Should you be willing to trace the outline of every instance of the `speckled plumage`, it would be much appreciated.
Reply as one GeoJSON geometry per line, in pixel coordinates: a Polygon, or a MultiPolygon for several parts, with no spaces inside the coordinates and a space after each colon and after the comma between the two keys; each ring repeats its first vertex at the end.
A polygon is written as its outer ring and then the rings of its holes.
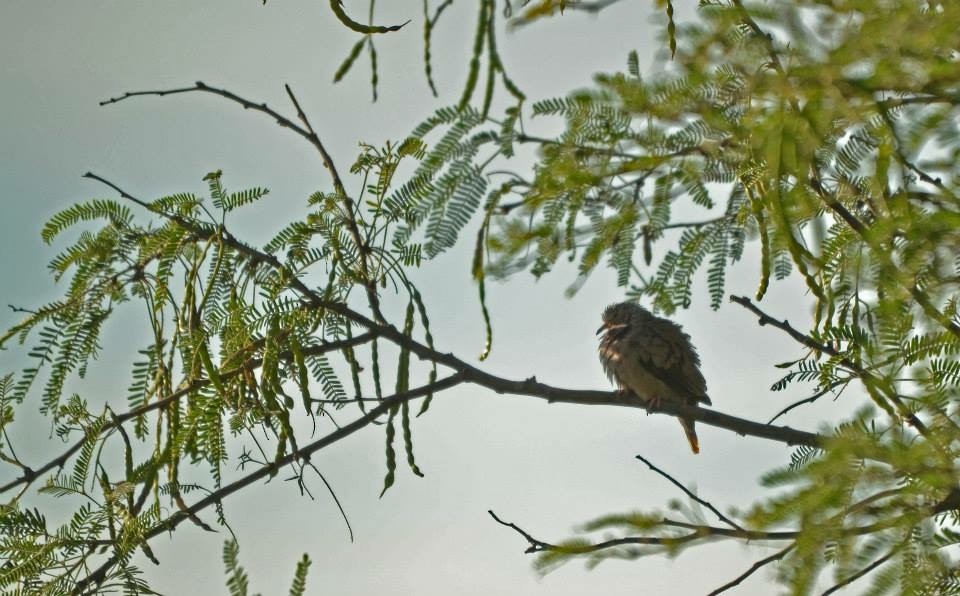
{"type": "MultiPolygon", "coordinates": [[[[600,359],[607,376],[622,390],[630,390],[640,398],[657,403],[671,401],[695,405],[699,403],[712,404],[706,393],[706,382],[699,369],[700,361],[688,335],[674,322],[654,315],[638,304],[630,301],[607,306],[602,315],[603,325],[598,332],[603,331],[599,346],[600,359]]],[[[699,453],[699,444],[692,419],[679,418],[694,453],[699,453]]]]}

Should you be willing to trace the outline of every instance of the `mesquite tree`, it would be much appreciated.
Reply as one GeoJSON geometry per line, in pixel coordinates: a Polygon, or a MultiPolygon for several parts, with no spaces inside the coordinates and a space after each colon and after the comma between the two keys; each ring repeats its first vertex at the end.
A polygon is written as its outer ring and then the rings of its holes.
{"type": "MultiPolygon", "coordinates": [[[[666,313],[705,298],[715,309],[726,299],[726,270],[749,250],[760,255],[754,296],[729,296],[770,330],[796,340],[797,354],[773,388],[808,382],[812,394],[788,410],[857,386],[865,404],[851,419],[827,421],[834,430],[818,434],[730,416],[716,410],[662,403],[659,412],[798,447],[784,467],[762,476],[772,495],[745,510],[726,514],[653,465],[716,519],[712,522],[686,511],[604,514],[585,526],[586,535],[549,543],[491,513],[491,518],[518,533],[543,570],[572,559],[632,558],[689,549],[709,541],[775,543],[780,548],[716,590],[732,588],[766,565],[777,564],[778,577],[793,593],[807,593],[821,580],[834,591],[869,574],[873,593],[960,593],[960,576],[947,548],[956,544],[960,489],[955,461],[960,444],[957,410],[960,340],[957,287],[960,282],[960,112],[960,5],[947,2],[847,0],[701,1],[695,24],[676,26],[672,2],[663,2],[665,66],[644,76],[634,53],[623,71],[597,76],[595,89],[531,103],[499,58],[495,20],[504,15],[519,26],[566,9],[599,11],[617,0],[589,2],[481,0],[462,99],[438,110],[402,141],[365,146],[348,171],[334,162],[292,89],[285,109],[206,84],[122,94],[104,104],[178,94],[211,94],[273,120],[313,147],[330,174],[330,186],[308,197],[306,211],[261,247],[233,234],[231,216],[268,193],[263,187],[232,191],[228,174],[209,172],[205,192],[146,198],[100,173],[86,173],[116,196],[77,204],[55,215],[42,230],[50,244],[78,225],[83,228],[51,263],[51,271],[68,282],[62,298],[34,308],[1,338],[3,347],[25,346],[32,364],[0,381],[0,424],[9,429],[21,409],[39,407],[69,446],[50,462],[28,462],[3,439],[0,455],[12,478],[1,487],[8,499],[0,511],[0,584],[48,593],[84,593],[121,585],[129,592],[148,591],[132,559],[138,551],[151,558],[150,539],[185,524],[227,523],[220,504],[232,495],[283,470],[301,481],[314,470],[310,455],[379,421],[386,434],[385,492],[392,485],[399,455],[416,474],[411,417],[428,413],[432,398],[460,384],[585,405],[647,406],[635,395],[554,387],[534,379],[506,379],[433,342],[428,303],[408,273],[461,241],[475,246],[471,267],[490,346],[496,323],[486,312],[485,280],[524,273],[546,276],[562,256],[579,263],[574,292],[597,266],[612,266],[625,295],[666,313]],[[94,404],[69,386],[96,361],[101,331],[119,309],[138,309],[152,340],[136,349],[128,394],[94,404]],[[778,319],[776,306],[760,306],[771,279],[800,276],[810,293],[812,319],[801,326],[778,319]],[[34,488],[78,503],[67,523],[53,528],[44,511],[22,504],[34,488]],[[320,437],[297,430],[336,408],[353,413],[353,420],[320,437]],[[527,134],[534,117],[564,118],[565,130],[554,138],[527,134]],[[228,444],[246,442],[242,475],[224,476],[228,444]],[[539,147],[532,173],[512,164],[518,143],[539,147]],[[704,210],[702,219],[678,221],[671,215],[682,205],[704,210]],[[187,468],[210,471],[207,485],[183,481],[187,468]],[[696,296],[692,284],[703,271],[708,295],[696,296]],[[384,302],[406,304],[394,320],[384,302]],[[510,106],[493,113],[500,94],[510,106]]],[[[366,49],[377,94],[376,36],[401,28],[357,23],[337,0],[330,0],[331,13],[361,36],[335,76],[343,78],[366,49]]],[[[431,35],[450,1],[424,5],[425,79],[432,88],[431,35]]],[[[224,553],[234,593],[245,593],[245,576],[232,541],[224,553]]],[[[309,560],[297,566],[293,592],[302,592],[309,560]]]]}

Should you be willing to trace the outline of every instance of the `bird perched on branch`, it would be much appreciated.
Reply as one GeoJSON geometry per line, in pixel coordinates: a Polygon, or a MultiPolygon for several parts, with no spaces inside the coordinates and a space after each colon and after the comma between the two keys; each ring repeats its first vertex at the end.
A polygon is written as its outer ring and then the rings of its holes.
{"type": "MultiPolygon", "coordinates": [[[[609,305],[602,314],[603,325],[597,330],[597,334],[603,332],[598,349],[601,362],[609,379],[617,384],[620,391],[631,391],[641,399],[649,402],[655,409],[662,401],[679,402],[695,406],[700,403],[712,405],[706,393],[706,383],[699,369],[700,360],[688,336],[676,323],[654,315],[638,304],[630,302],[609,305]]],[[[699,453],[699,444],[692,418],[679,418],[694,453],[699,453]]]]}

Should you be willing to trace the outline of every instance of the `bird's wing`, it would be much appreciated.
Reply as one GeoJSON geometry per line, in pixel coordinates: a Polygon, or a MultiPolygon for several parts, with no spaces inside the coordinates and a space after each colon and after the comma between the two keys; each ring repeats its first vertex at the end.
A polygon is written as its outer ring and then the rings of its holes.
{"type": "Polygon", "coordinates": [[[699,358],[688,337],[678,325],[663,319],[654,319],[643,324],[629,336],[630,345],[627,353],[636,354],[645,368],[654,376],[679,393],[687,395],[699,402],[711,404],[706,394],[706,382],[699,368],[699,358]]]}

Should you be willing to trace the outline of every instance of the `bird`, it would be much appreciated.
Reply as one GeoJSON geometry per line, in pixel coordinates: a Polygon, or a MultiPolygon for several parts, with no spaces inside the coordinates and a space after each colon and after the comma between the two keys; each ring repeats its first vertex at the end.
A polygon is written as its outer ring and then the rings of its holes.
{"type": "MultiPolygon", "coordinates": [[[[602,325],[596,333],[601,335],[598,350],[601,363],[608,378],[623,392],[631,391],[655,409],[664,401],[681,403],[695,406],[699,404],[712,405],[707,393],[706,382],[700,370],[699,357],[688,335],[674,322],[655,315],[636,302],[623,302],[608,305],[602,313],[602,325]]],[[[693,419],[681,417],[680,421],[693,452],[697,454],[700,450],[693,419]]]]}

